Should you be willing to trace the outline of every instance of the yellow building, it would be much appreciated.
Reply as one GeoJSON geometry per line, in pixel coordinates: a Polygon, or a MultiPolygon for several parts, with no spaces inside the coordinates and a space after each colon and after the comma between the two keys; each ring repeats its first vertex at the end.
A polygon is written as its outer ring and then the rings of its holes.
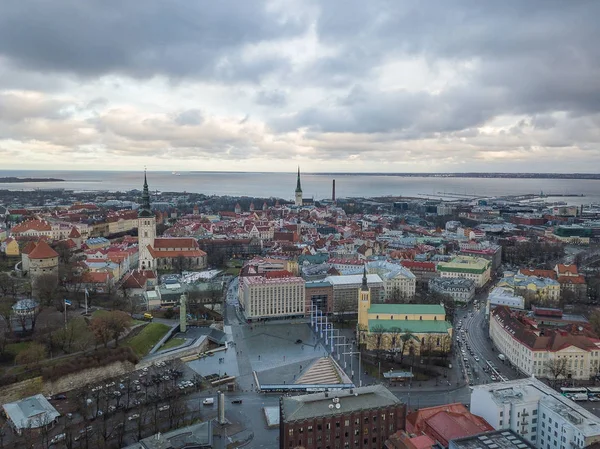
{"type": "Polygon", "coordinates": [[[514,275],[507,275],[498,282],[497,287],[502,287],[511,289],[514,293],[528,297],[530,296],[538,300],[554,302],[559,300],[560,296],[560,283],[554,279],[542,277],[524,275],[519,273],[514,275]]]}
{"type": "Polygon", "coordinates": [[[19,256],[20,252],[18,243],[14,238],[10,237],[2,243],[6,256],[10,257],[13,256],[19,256]]]}
{"type": "Polygon", "coordinates": [[[447,321],[444,306],[435,304],[371,304],[370,290],[367,285],[365,272],[363,276],[363,282],[358,295],[359,304],[358,309],[358,326],[359,342],[368,350],[379,350],[406,353],[421,353],[421,351],[449,352],[451,344],[452,332],[452,324],[447,321]]]}

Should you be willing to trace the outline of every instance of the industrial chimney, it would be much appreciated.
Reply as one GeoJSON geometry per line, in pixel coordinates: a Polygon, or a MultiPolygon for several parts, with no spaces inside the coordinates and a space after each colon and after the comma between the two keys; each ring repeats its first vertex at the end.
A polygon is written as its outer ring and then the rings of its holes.
{"type": "Polygon", "coordinates": [[[332,190],[332,201],[334,204],[336,200],[335,189],[335,179],[333,179],[332,190]]]}

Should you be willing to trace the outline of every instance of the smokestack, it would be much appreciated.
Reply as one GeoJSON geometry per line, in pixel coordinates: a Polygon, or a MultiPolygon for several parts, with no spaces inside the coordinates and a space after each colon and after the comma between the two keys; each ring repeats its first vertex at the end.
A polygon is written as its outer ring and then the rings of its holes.
{"type": "Polygon", "coordinates": [[[332,188],[332,201],[334,204],[336,200],[335,189],[335,179],[333,179],[332,188]]]}

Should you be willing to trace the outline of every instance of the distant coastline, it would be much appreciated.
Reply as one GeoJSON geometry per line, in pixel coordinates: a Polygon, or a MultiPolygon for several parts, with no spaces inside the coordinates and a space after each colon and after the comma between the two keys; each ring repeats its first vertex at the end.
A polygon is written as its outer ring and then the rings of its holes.
{"type": "Polygon", "coordinates": [[[64,182],[64,179],[52,178],[29,178],[9,177],[0,177],[0,183],[17,183],[40,182],[64,182]]]}
{"type": "Polygon", "coordinates": [[[593,180],[600,180],[600,174],[564,173],[482,173],[478,172],[464,173],[355,173],[347,172],[345,173],[306,173],[313,175],[336,176],[382,176],[405,177],[424,177],[447,178],[492,178],[521,179],[570,179],[593,180]]]}

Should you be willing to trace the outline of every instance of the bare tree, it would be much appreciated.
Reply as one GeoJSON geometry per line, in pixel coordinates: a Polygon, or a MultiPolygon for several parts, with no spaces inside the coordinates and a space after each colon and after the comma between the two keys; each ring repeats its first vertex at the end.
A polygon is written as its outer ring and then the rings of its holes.
{"type": "Polygon", "coordinates": [[[567,378],[571,373],[568,367],[568,359],[562,357],[558,357],[549,360],[544,363],[544,367],[546,372],[550,375],[553,383],[553,387],[555,388],[558,382],[559,378],[567,378]]]}
{"type": "Polygon", "coordinates": [[[372,346],[375,350],[376,358],[379,362],[381,355],[382,351],[385,346],[385,329],[380,325],[374,325],[370,330],[370,334],[367,338],[371,339],[372,345],[367,344],[367,347],[372,346]]]}
{"type": "Polygon", "coordinates": [[[58,276],[48,273],[36,277],[33,283],[33,288],[36,293],[39,300],[46,306],[51,306],[55,300],[59,298],[58,283],[58,276]]]}

